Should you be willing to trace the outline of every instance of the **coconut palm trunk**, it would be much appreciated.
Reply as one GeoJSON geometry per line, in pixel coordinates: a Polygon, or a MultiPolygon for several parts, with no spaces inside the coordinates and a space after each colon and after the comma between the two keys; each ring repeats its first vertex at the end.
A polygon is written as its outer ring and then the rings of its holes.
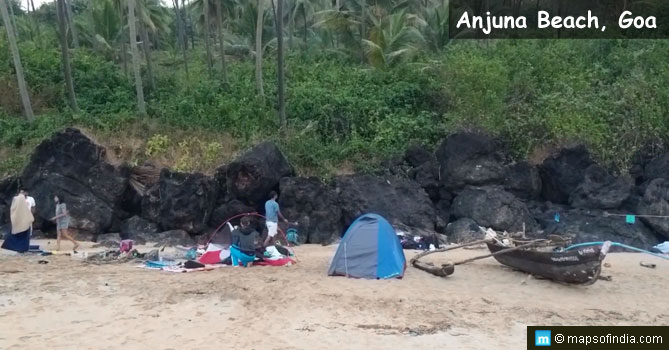
{"type": "Polygon", "coordinates": [[[277,0],[276,18],[277,42],[278,49],[277,56],[278,69],[277,70],[278,78],[277,76],[278,84],[278,112],[281,128],[285,128],[286,124],[285,99],[285,87],[284,54],[283,31],[283,0],[277,0]]]}
{"type": "Polygon", "coordinates": [[[367,32],[366,34],[366,0],[362,0],[361,5],[361,19],[360,17],[361,32],[360,51],[361,63],[364,63],[365,59],[365,52],[364,41],[362,41],[366,39],[367,32]]]}
{"type": "Polygon", "coordinates": [[[32,17],[35,27],[38,39],[41,41],[40,36],[41,38],[41,33],[38,19],[37,19],[35,6],[34,4],[34,0],[30,0],[30,4],[32,8],[32,17]]]}
{"type": "Polygon", "coordinates": [[[8,0],[7,3],[9,11],[10,18],[9,23],[11,23],[17,41],[20,40],[19,35],[18,29],[15,20],[15,14],[13,9],[13,5],[11,0],[8,0]]]}
{"type": "Polygon", "coordinates": [[[302,9],[303,23],[303,34],[304,46],[306,50],[308,47],[308,42],[307,44],[308,37],[307,39],[308,33],[308,26],[307,21],[306,8],[303,3],[302,9]]]}
{"type": "MultiPolygon", "coordinates": [[[[156,91],[155,78],[153,72],[153,68],[151,52],[151,42],[149,38],[147,30],[143,20],[138,21],[142,43],[142,47],[145,59],[147,66],[147,72],[151,89],[151,91],[156,91]]],[[[142,5],[138,9],[140,19],[144,17],[142,15],[145,8],[142,5]]]]}
{"type": "Polygon", "coordinates": [[[217,22],[217,28],[218,32],[219,46],[221,62],[221,67],[223,83],[227,85],[229,83],[228,79],[225,52],[224,38],[223,33],[223,26],[221,2],[220,0],[216,0],[217,22]]]}
{"type": "Polygon", "coordinates": [[[66,7],[65,0],[57,0],[56,7],[57,5],[57,17],[59,32],[58,34],[61,50],[63,71],[66,83],[69,104],[71,109],[75,112],[78,112],[78,108],[76,100],[69,55],[69,50],[67,40],[67,31],[66,24],[67,20],[66,15],[66,7]]]}
{"type": "Polygon", "coordinates": [[[24,111],[25,118],[31,123],[34,119],[34,114],[31,105],[22,65],[14,31],[14,27],[12,26],[11,21],[7,7],[9,1],[5,0],[0,0],[0,10],[4,24],[6,30],[11,52],[13,57],[14,65],[18,83],[20,95],[24,111]]]}
{"type": "Polygon", "coordinates": [[[137,41],[136,20],[135,16],[136,0],[127,0],[128,10],[128,23],[130,35],[130,41],[133,67],[137,99],[137,106],[140,114],[146,115],[146,111],[140,65],[140,60],[137,45],[137,41]]]}
{"type": "Polygon", "coordinates": [[[203,0],[204,21],[205,31],[204,29],[205,43],[207,63],[210,78],[212,76],[213,68],[213,63],[211,50],[210,43],[210,35],[211,37],[210,29],[211,27],[209,9],[209,0],[203,0]]]}
{"type": "Polygon", "coordinates": [[[127,50],[126,41],[123,39],[124,35],[124,26],[121,24],[125,23],[125,18],[123,2],[126,0],[118,0],[118,5],[119,15],[121,26],[120,25],[121,51],[121,57],[124,74],[127,79],[128,75],[128,67],[127,50]]]}
{"type": "Polygon", "coordinates": [[[79,48],[78,32],[76,28],[76,26],[74,22],[74,17],[70,2],[70,0],[65,0],[65,4],[67,12],[67,16],[70,30],[71,32],[74,48],[79,48]]]}
{"type": "Polygon", "coordinates": [[[264,11],[263,7],[264,3],[264,0],[257,0],[257,10],[256,33],[255,44],[256,72],[256,87],[258,95],[264,102],[263,76],[262,78],[262,58],[263,54],[262,39],[263,25],[264,21],[263,19],[264,11]]]}
{"type": "Polygon", "coordinates": [[[184,19],[185,22],[187,18],[190,26],[190,31],[189,31],[191,39],[191,49],[194,50],[195,48],[194,26],[191,14],[188,10],[188,6],[190,6],[190,0],[187,4],[185,1],[187,0],[182,0],[182,7],[185,14],[184,19]]]}
{"type": "Polygon", "coordinates": [[[185,31],[185,25],[183,21],[183,16],[181,10],[179,6],[179,0],[173,0],[177,21],[178,40],[182,53],[184,61],[184,69],[186,74],[187,80],[189,77],[188,62],[187,49],[187,45],[185,31]]]}
{"type": "Polygon", "coordinates": [[[288,46],[290,51],[292,51],[294,47],[294,42],[293,37],[294,39],[295,23],[294,12],[289,10],[288,15],[289,20],[288,25],[289,26],[288,33],[288,46]]]}

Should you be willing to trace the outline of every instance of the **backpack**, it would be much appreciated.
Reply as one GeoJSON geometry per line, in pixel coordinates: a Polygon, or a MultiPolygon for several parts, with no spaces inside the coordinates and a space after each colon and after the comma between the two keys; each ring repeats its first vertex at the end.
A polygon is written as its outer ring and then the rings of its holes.
{"type": "Polygon", "coordinates": [[[286,240],[290,243],[297,245],[299,245],[298,240],[298,233],[296,229],[295,228],[291,228],[287,230],[286,235],[286,240]]]}

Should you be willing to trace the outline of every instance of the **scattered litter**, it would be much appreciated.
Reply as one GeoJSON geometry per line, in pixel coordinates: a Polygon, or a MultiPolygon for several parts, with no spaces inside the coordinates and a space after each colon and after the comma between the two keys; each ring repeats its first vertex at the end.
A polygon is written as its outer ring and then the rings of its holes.
{"type": "Polygon", "coordinates": [[[126,239],[128,240],[121,240],[119,246],[120,246],[120,250],[122,253],[129,252],[131,251],[134,243],[134,241],[132,240],[126,239]]]}
{"type": "Polygon", "coordinates": [[[40,260],[39,259],[38,264],[48,264],[48,261],[44,260],[40,260]]]}
{"type": "Polygon", "coordinates": [[[603,263],[604,267],[609,268],[612,266],[610,263],[604,263],[604,265],[603,263]]]}
{"type": "Polygon", "coordinates": [[[609,282],[613,280],[612,277],[613,276],[608,275],[610,276],[604,276],[600,275],[599,278],[600,280],[609,281],[609,282]]]}

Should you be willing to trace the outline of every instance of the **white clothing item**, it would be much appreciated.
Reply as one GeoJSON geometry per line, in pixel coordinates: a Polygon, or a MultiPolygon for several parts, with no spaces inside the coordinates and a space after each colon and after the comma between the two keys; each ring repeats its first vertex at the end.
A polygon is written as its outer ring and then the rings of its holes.
{"type": "Polygon", "coordinates": [[[266,248],[266,252],[270,254],[270,256],[266,258],[268,259],[271,260],[277,260],[282,258],[283,256],[277,249],[275,246],[270,246],[266,248]]]}
{"type": "Polygon", "coordinates": [[[275,237],[278,231],[278,223],[269,221],[266,221],[266,226],[268,230],[268,236],[270,237],[275,237]]]}
{"type": "Polygon", "coordinates": [[[36,205],[34,198],[30,196],[27,196],[26,199],[27,205],[28,203],[28,208],[31,209],[35,207],[36,205]]]}

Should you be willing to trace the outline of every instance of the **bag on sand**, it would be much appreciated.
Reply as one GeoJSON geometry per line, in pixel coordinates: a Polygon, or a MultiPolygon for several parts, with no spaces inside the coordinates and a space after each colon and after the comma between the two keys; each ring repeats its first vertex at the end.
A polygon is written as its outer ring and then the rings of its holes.
{"type": "Polygon", "coordinates": [[[296,229],[295,228],[291,228],[289,229],[288,229],[286,234],[286,238],[288,242],[297,245],[299,245],[298,238],[298,233],[296,229]]]}

